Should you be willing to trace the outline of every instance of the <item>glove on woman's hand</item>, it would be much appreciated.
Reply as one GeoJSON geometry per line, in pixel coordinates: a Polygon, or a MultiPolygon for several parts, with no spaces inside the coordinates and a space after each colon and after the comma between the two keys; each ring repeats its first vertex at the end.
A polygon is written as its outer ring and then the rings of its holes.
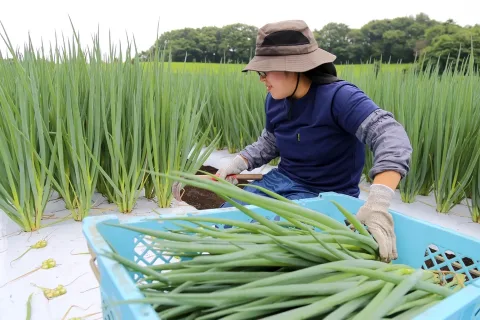
{"type": "Polygon", "coordinates": [[[230,177],[228,176],[232,175],[239,174],[244,171],[247,170],[248,166],[247,162],[244,158],[239,155],[235,156],[233,160],[226,165],[222,167],[217,171],[216,176],[229,182],[235,185],[238,184],[238,181],[234,176],[230,177]]]}
{"type": "MultiPolygon", "coordinates": [[[[242,172],[248,168],[247,162],[242,156],[237,155],[234,159],[225,166],[220,168],[215,175],[233,184],[238,184],[238,180],[233,176],[228,176],[238,174],[242,172]]],[[[173,196],[176,200],[181,201],[181,196],[182,184],[176,181],[172,186],[172,192],[173,196]]]]}
{"type": "Polygon", "coordinates": [[[382,261],[389,262],[398,258],[396,246],[396,236],[394,230],[394,224],[392,216],[388,211],[390,204],[390,202],[394,194],[393,190],[387,186],[380,184],[373,184],[370,188],[370,192],[366,202],[360,209],[356,215],[360,222],[366,225],[369,231],[375,239],[379,246],[379,251],[382,261]]]}

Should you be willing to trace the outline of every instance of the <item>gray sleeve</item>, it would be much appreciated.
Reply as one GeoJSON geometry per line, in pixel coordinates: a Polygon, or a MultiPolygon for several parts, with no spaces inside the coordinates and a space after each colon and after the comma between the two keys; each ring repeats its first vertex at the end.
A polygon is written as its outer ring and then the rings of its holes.
{"type": "Polygon", "coordinates": [[[408,136],[403,126],[394,119],[393,114],[382,109],[378,109],[370,114],[362,123],[357,130],[356,137],[365,144],[369,146],[373,153],[373,166],[369,172],[369,177],[372,179],[379,173],[386,171],[397,171],[404,179],[409,170],[412,147],[408,136]]]}
{"type": "Polygon", "coordinates": [[[240,154],[246,158],[248,162],[248,169],[249,171],[268,163],[279,156],[279,151],[277,147],[275,142],[276,140],[274,135],[265,129],[263,129],[257,141],[249,145],[242,150],[240,154]]]}

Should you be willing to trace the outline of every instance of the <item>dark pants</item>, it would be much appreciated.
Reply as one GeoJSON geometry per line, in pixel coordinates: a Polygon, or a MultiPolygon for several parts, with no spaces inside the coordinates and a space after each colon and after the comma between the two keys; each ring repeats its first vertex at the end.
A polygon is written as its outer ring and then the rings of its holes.
{"type": "MultiPolygon", "coordinates": [[[[293,181],[288,177],[277,171],[279,170],[275,168],[263,176],[263,179],[254,181],[250,184],[255,185],[262,187],[278,194],[288,199],[292,200],[296,200],[300,199],[317,197],[319,194],[307,189],[307,188],[293,181]]],[[[244,190],[252,193],[257,194],[264,196],[271,197],[270,196],[255,188],[246,186],[244,190]]],[[[221,208],[232,207],[230,203],[226,202],[221,205],[221,208]]],[[[238,203],[242,205],[248,205],[248,203],[243,202],[239,200],[234,200],[238,203]]]]}

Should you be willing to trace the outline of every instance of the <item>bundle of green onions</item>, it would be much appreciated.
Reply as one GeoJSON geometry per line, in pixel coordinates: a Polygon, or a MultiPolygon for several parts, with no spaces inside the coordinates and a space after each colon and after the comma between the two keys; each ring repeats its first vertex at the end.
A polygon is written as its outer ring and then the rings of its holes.
{"type": "Polygon", "coordinates": [[[409,319],[423,312],[463,287],[463,279],[455,275],[447,282],[441,272],[413,268],[407,265],[386,263],[379,260],[377,243],[357,219],[338,204],[334,203],[356,229],[358,233],[339,222],[321,213],[307,208],[263,189],[271,198],[251,194],[222,180],[210,181],[183,173],[184,178],[173,176],[168,177],[182,182],[212,191],[236,207],[254,221],[248,222],[225,218],[216,218],[202,215],[158,218],[177,227],[162,231],[146,229],[124,224],[109,224],[113,226],[138,232],[148,239],[150,250],[164,257],[178,257],[179,261],[145,267],[141,266],[113,252],[102,254],[117,261],[141,276],[136,286],[145,295],[145,299],[121,301],[111,303],[151,303],[161,319],[223,319],[227,320],[252,319],[409,319]],[[234,197],[268,210],[282,218],[278,221],[269,219],[233,201],[234,197]]]}

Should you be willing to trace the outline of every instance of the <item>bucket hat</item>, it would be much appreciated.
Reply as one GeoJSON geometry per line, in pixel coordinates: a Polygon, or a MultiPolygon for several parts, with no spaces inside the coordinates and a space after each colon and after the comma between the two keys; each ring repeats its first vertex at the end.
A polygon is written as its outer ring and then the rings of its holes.
{"type": "Polygon", "coordinates": [[[306,23],[302,20],[286,20],[267,24],[260,28],[258,32],[256,42],[255,55],[252,59],[242,71],[264,71],[262,72],[275,71],[305,72],[325,63],[331,63],[336,59],[335,55],[320,48],[312,32],[306,23]]]}

